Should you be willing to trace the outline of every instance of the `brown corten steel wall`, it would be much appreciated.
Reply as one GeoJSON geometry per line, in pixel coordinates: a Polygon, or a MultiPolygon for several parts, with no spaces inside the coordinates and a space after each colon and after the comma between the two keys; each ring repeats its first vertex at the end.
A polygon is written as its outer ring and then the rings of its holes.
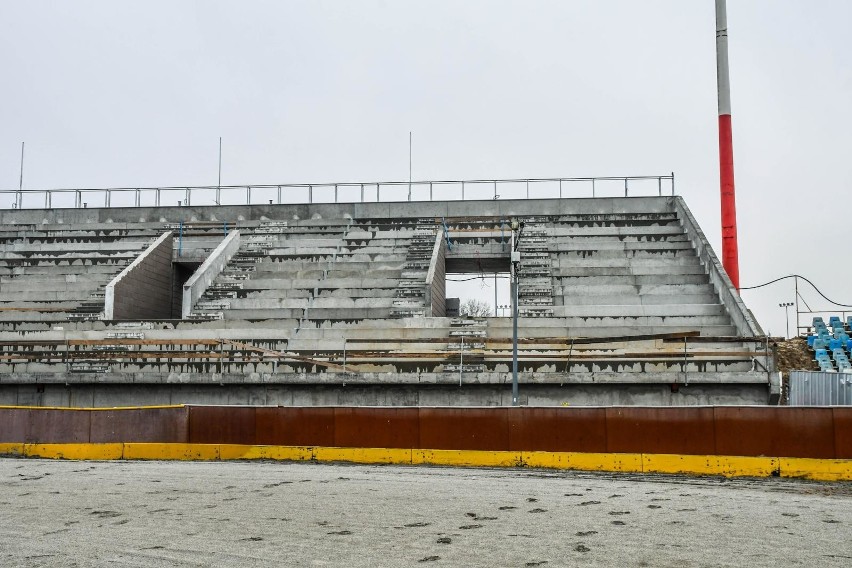
{"type": "Polygon", "coordinates": [[[95,410],[0,408],[0,442],[21,443],[186,442],[261,445],[400,448],[466,450],[487,450],[759,456],[852,459],[852,407],[695,407],[519,408],[309,407],[269,407],[195,406],[189,407],[95,410]]]}
{"type": "Polygon", "coordinates": [[[97,443],[120,442],[188,442],[189,407],[176,407],[171,408],[158,408],[95,410],[20,408],[0,408],[0,442],[15,443],[97,443]]]}

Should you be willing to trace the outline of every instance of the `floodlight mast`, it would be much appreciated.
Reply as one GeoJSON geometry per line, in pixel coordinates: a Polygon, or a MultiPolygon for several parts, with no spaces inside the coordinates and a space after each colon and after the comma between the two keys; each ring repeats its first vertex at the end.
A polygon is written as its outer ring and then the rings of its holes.
{"type": "Polygon", "coordinates": [[[715,0],[716,24],[717,82],[719,129],[720,186],[721,196],[722,252],[723,266],[735,289],[739,290],[739,276],[737,230],[732,137],[730,82],[728,58],[728,32],[726,8],[726,0],[715,0]]]}

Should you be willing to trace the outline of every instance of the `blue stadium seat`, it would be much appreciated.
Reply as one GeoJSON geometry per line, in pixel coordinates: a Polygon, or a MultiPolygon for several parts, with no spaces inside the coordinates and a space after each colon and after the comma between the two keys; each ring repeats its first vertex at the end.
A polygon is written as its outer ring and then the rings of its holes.
{"type": "Polygon", "coordinates": [[[828,340],[821,337],[818,337],[814,340],[813,349],[818,350],[822,349],[823,350],[828,348],[828,340]]]}
{"type": "Polygon", "coordinates": [[[833,338],[831,338],[828,343],[828,349],[833,352],[835,350],[839,348],[842,348],[844,344],[841,340],[833,338]]]}
{"type": "Polygon", "coordinates": [[[848,372],[852,371],[852,362],[851,364],[847,358],[846,360],[838,361],[837,367],[839,372],[848,372]]]}
{"type": "Polygon", "coordinates": [[[852,353],[852,339],[851,339],[846,342],[846,350],[852,353]]]}
{"type": "Polygon", "coordinates": [[[833,327],[838,323],[842,323],[842,322],[839,316],[830,316],[829,321],[829,325],[833,327]]]}
{"type": "Polygon", "coordinates": [[[828,358],[828,353],[826,349],[824,348],[817,348],[815,351],[815,359],[818,360],[825,358],[828,358]]]}
{"type": "Polygon", "coordinates": [[[835,361],[839,359],[848,359],[844,350],[841,346],[832,350],[832,357],[833,357],[835,361]]]}
{"type": "Polygon", "coordinates": [[[835,370],[830,360],[825,359],[818,361],[818,363],[821,371],[833,371],[835,370]]]}
{"type": "Polygon", "coordinates": [[[818,338],[814,335],[808,335],[807,338],[807,344],[809,348],[813,349],[815,339],[818,338]]]}
{"type": "Polygon", "coordinates": [[[813,318],[812,323],[815,328],[818,324],[820,324],[824,325],[824,321],[822,317],[818,316],[817,316],[813,318]]]}
{"type": "Polygon", "coordinates": [[[844,347],[850,338],[848,334],[843,330],[838,330],[836,329],[834,333],[834,338],[841,341],[843,345],[844,347]]]}

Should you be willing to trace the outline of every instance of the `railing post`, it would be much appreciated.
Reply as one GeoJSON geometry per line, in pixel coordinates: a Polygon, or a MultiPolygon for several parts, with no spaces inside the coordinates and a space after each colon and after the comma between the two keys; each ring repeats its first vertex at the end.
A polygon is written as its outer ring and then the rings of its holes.
{"type": "Polygon", "coordinates": [[[155,196],[156,206],[159,207],[160,205],[161,199],[161,191],[158,187],[155,192],[155,196]]]}
{"type": "Polygon", "coordinates": [[[363,203],[364,201],[364,183],[360,184],[360,202],[363,203]]]}
{"type": "Polygon", "coordinates": [[[494,192],[494,196],[493,199],[496,200],[497,200],[498,196],[497,191],[497,182],[498,181],[494,180],[493,185],[494,192]]]}
{"type": "Polygon", "coordinates": [[[675,175],[673,171],[671,174],[671,188],[672,196],[676,195],[675,194],[675,175]]]}
{"type": "Polygon", "coordinates": [[[281,203],[281,185],[277,186],[277,202],[280,206],[281,203]]]}
{"type": "Polygon", "coordinates": [[[628,197],[628,180],[626,177],[624,180],[624,196],[627,197],[628,197]]]}
{"type": "Polygon", "coordinates": [[[560,179],[559,182],[559,196],[561,200],[563,194],[562,191],[562,179],[560,179]]]}
{"type": "Polygon", "coordinates": [[[658,196],[661,196],[662,194],[662,184],[661,182],[662,178],[660,177],[658,177],[658,196]]]}
{"type": "Polygon", "coordinates": [[[338,201],[338,184],[334,184],[334,203],[337,203],[338,201]]]}
{"type": "Polygon", "coordinates": [[[251,203],[251,186],[247,186],[246,189],[247,205],[250,205],[251,203]]]}
{"type": "Polygon", "coordinates": [[[594,198],[596,197],[595,186],[595,180],[596,179],[592,178],[592,197],[594,198]]]}
{"type": "Polygon", "coordinates": [[[308,195],[309,199],[309,204],[312,204],[312,196],[313,190],[312,185],[309,185],[309,191],[308,195]]]}
{"type": "Polygon", "coordinates": [[[527,180],[526,183],[526,199],[529,199],[529,180],[527,180]]]}
{"type": "Polygon", "coordinates": [[[141,205],[141,193],[139,189],[135,189],[135,203],[136,207],[140,207],[141,205]]]}
{"type": "Polygon", "coordinates": [[[431,181],[429,184],[429,195],[430,203],[433,199],[433,184],[431,181]]]}
{"type": "Polygon", "coordinates": [[[466,182],[462,181],[461,190],[462,188],[462,200],[466,199],[465,198],[465,183],[466,182]]]}
{"type": "Polygon", "coordinates": [[[191,188],[187,187],[186,189],[185,196],[185,202],[186,206],[191,206],[191,188]]]}
{"type": "Polygon", "coordinates": [[[377,189],[376,193],[377,197],[377,202],[380,202],[380,185],[378,182],[376,185],[377,189]]]}

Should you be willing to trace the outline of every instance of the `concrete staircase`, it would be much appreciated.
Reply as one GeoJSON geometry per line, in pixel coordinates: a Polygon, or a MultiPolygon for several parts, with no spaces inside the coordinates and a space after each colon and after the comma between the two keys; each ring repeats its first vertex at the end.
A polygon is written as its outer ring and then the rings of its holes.
{"type": "Polygon", "coordinates": [[[144,227],[116,227],[112,225],[43,225],[6,226],[0,229],[0,329],[35,327],[46,328],[53,323],[99,319],[103,310],[103,290],[107,283],[137,257],[158,234],[155,230],[144,227]]]}

